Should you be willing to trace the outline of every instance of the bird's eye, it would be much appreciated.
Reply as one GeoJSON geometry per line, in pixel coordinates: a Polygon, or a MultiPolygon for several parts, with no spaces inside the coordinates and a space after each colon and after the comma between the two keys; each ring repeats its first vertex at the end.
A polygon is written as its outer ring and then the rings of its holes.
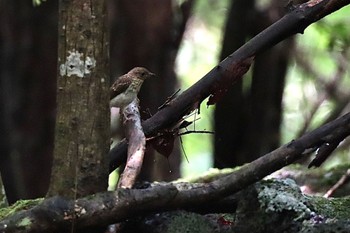
{"type": "Polygon", "coordinates": [[[147,73],[144,72],[143,71],[141,75],[143,76],[147,73]]]}

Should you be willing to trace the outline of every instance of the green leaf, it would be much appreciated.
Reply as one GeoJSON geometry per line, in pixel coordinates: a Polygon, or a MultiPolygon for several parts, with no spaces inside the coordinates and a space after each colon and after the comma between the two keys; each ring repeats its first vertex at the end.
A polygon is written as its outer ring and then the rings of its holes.
{"type": "Polygon", "coordinates": [[[35,6],[39,6],[43,1],[47,1],[45,0],[33,0],[33,5],[35,6]]]}

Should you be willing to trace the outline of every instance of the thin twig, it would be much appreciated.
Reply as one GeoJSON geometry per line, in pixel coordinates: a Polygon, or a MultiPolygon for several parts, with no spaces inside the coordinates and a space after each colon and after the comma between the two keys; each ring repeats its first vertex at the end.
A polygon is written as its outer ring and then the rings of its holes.
{"type": "Polygon", "coordinates": [[[171,101],[177,94],[178,93],[179,93],[181,89],[178,89],[178,90],[174,92],[171,96],[167,97],[166,101],[160,106],[159,105],[158,110],[162,109],[163,108],[168,105],[171,101]]]}
{"type": "Polygon", "coordinates": [[[325,198],[329,198],[329,197],[333,196],[334,192],[339,189],[343,186],[347,184],[350,180],[350,169],[348,169],[344,175],[339,179],[337,183],[328,190],[324,196],[325,198]]]}
{"type": "Polygon", "coordinates": [[[183,136],[184,135],[193,133],[202,134],[215,134],[215,132],[209,131],[204,131],[206,130],[200,131],[192,130],[194,131],[187,131],[179,133],[178,134],[179,136],[183,136]]]}

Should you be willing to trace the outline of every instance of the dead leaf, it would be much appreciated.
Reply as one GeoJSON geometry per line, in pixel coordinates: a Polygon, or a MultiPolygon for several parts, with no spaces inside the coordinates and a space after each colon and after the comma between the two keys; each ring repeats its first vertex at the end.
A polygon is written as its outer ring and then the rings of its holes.
{"type": "Polygon", "coordinates": [[[214,84],[212,90],[211,89],[211,94],[207,103],[208,106],[211,105],[215,104],[220,101],[237,80],[243,76],[249,69],[254,59],[254,55],[242,61],[234,63],[231,65],[226,69],[222,71],[220,82],[218,81],[214,84]]]}

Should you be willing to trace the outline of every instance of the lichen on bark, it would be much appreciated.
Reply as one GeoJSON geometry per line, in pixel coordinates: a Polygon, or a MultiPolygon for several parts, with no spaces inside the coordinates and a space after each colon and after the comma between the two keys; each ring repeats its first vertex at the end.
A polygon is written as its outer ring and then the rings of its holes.
{"type": "Polygon", "coordinates": [[[73,198],[89,195],[107,189],[108,173],[104,154],[108,153],[109,143],[109,111],[108,104],[109,100],[108,49],[109,44],[105,21],[106,21],[105,1],[87,1],[81,0],[67,1],[61,0],[59,7],[59,45],[58,49],[59,63],[57,98],[57,111],[55,137],[54,162],[49,195],[61,195],[73,198]]]}

